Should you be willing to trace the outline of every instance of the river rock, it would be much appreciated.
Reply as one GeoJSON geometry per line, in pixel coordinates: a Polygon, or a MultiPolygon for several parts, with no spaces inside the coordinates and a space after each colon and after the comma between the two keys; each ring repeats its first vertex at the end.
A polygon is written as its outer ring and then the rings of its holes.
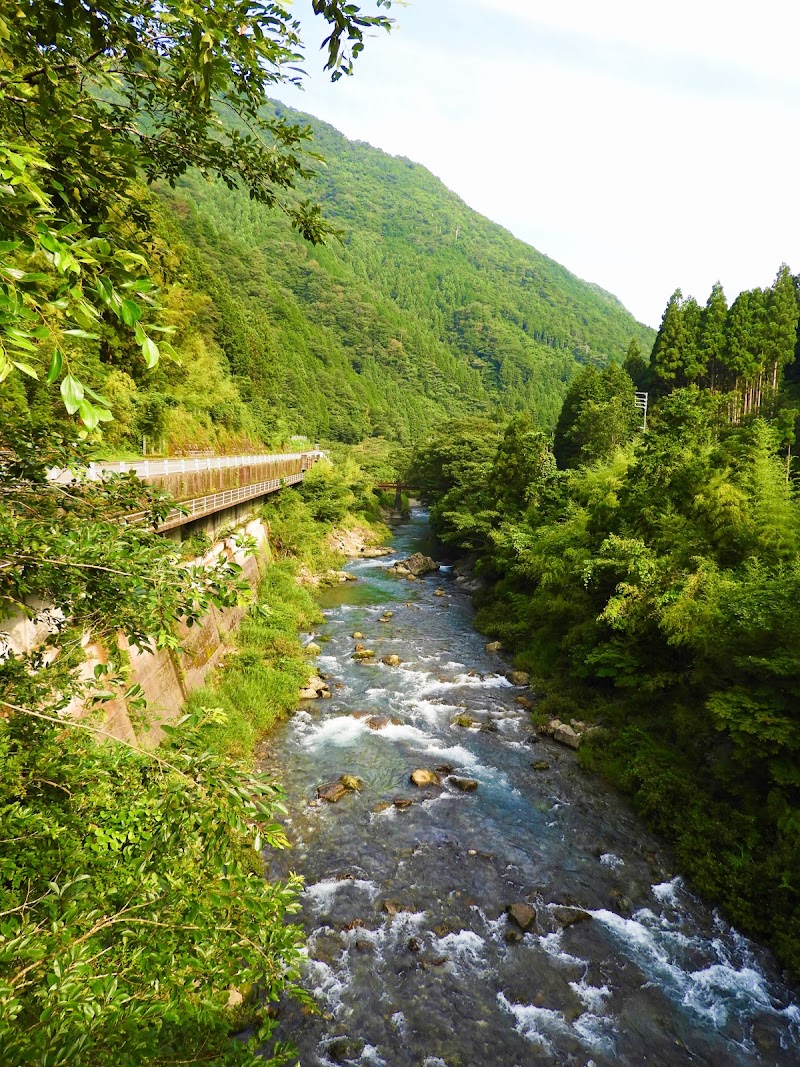
{"type": "Polygon", "coordinates": [[[394,570],[402,568],[415,577],[424,575],[439,570],[439,564],[435,562],[432,558],[421,553],[417,552],[396,564],[394,570]]]}
{"type": "Polygon", "coordinates": [[[390,716],[371,716],[366,720],[366,724],[371,730],[378,731],[389,725],[391,721],[390,716]]]}
{"type": "Polygon", "coordinates": [[[404,798],[396,798],[393,802],[394,806],[399,810],[405,810],[412,806],[414,802],[410,799],[404,798]]]}
{"type": "Polygon", "coordinates": [[[337,1037],[330,1042],[326,1050],[327,1056],[335,1063],[341,1064],[351,1060],[358,1059],[364,1049],[364,1041],[359,1040],[346,1037],[337,1037]]]}
{"type": "Polygon", "coordinates": [[[311,642],[304,647],[304,652],[309,655],[316,655],[320,654],[322,650],[320,646],[313,642],[311,642]]]}
{"type": "Polygon", "coordinates": [[[477,780],[473,779],[455,776],[450,776],[448,780],[451,784],[460,790],[466,792],[471,792],[477,790],[479,784],[477,780]]]}
{"type": "Polygon", "coordinates": [[[454,771],[454,767],[449,764],[440,764],[435,769],[437,773],[445,775],[451,775],[454,771]]]}
{"type": "Polygon", "coordinates": [[[514,922],[518,926],[521,931],[526,932],[535,925],[537,913],[535,907],[522,901],[508,906],[506,910],[509,920],[514,922]]]}
{"type": "Polygon", "coordinates": [[[493,720],[489,720],[480,726],[480,733],[495,733],[499,732],[499,726],[493,720]]]}
{"type": "Polygon", "coordinates": [[[593,915],[583,909],[569,906],[556,906],[551,909],[551,913],[554,919],[563,927],[568,927],[575,924],[591,920],[593,915]]]}
{"type": "Polygon", "coordinates": [[[376,655],[375,651],[364,648],[357,648],[351,657],[355,660],[360,661],[374,659],[376,655]]]}
{"type": "Polygon", "coordinates": [[[299,699],[304,700],[313,700],[321,697],[330,698],[331,692],[327,682],[318,675],[314,675],[309,679],[304,688],[300,690],[299,699]]]}
{"type": "Polygon", "coordinates": [[[244,1001],[244,995],[237,989],[233,987],[229,989],[229,992],[227,1006],[230,1009],[240,1006],[244,1001]]]}
{"type": "Polygon", "coordinates": [[[357,776],[350,774],[343,774],[340,779],[341,784],[349,791],[360,791],[363,787],[364,784],[362,779],[357,776]]]}
{"type": "Polygon", "coordinates": [[[373,546],[362,546],[359,553],[362,558],[376,558],[391,555],[393,550],[389,547],[373,546]]]}
{"type": "Polygon", "coordinates": [[[403,578],[407,578],[411,573],[406,567],[399,563],[389,567],[387,573],[403,578]]]}
{"type": "Polygon", "coordinates": [[[374,814],[378,814],[392,807],[392,801],[380,801],[372,810],[374,814]]]}
{"type": "Polygon", "coordinates": [[[446,591],[442,588],[437,588],[434,592],[434,596],[439,597],[446,597],[446,591]]]}
{"type": "Polygon", "coordinates": [[[514,702],[518,705],[526,709],[531,710],[534,708],[534,703],[530,698],[523,696],[518,696],[514,698],[514,702]]]}
{"type": "Polygon", "coordinates": [[[364,640],[364,634],[359,631],[354,631],[351,636],[355,640],[364,640]]]}
{"type": "Polygon", "coordinates": [[[550,769],[550,764],[542,760],[531,763],[532,768],[537,771],[546,771],[550,769]]]}
{"type": "Polygon", "coordinates": [[[387,915],[393,916],[402,910],[401,905],[396,901],[386,899],[382,905],[382,909],[387,915]]]}
{"type": "Polygon", "coordinates": [[[392,667],[399,666],[402,662],[401,658],[397,654],[392,654],[386,656],[382,658],[381,662],[386,665],[392,667]]]}
{"type": "Polygon", "coordinates": [[[351,791],[343,784],[341,780],[336,781],[317,788],[317,797],[330,803],[336,803],[351,791]]]}
{"type": "Polygon", "coordinates": [[[357,710],[350,713],[352,718],[359,720],[363,719],[367,719],[372,717],[373,713],[367,710],[357,710]]]}
{"type": "Polygon", "coordinates": [[[508,680],[515,686],[527,686],[530,682],[530,675],[524,671],[511,671],[508,676],[508,680]]]}
{"type": "Polygon", "coordinates": [[[422,787],[440,785],[440,780],[439,776],[435,771],[427,769],[418,769],[413,771],[410,776],[410,780],[415,786],[422,787]]]}
{"type": "Polygon", "coordinates": [[[469,715],[463,714],[458,715],[451,721],[451,725],[465,728],[469,728],[476,724],[474,720],[469,715]]]}
{"type": "Polygon", "coordinates": [[[580,737],[570,725],[561,725],[553,731],[552,738],[557,742],[573,749],[579,748],[581,741],[580,737]]]}
{"type": "Polygon", "coordinates": [[[394,611],[387,610],[379,617],[379,622],[387,622],[391,620],[394,615],[394,611]]]}
{"type": "Polygon", "coordinates": [[[502,651],[502,642],[498,641],[494,641],[486,644],[485,647],[485,651],[491,653],[496,653],[502,651]]]}

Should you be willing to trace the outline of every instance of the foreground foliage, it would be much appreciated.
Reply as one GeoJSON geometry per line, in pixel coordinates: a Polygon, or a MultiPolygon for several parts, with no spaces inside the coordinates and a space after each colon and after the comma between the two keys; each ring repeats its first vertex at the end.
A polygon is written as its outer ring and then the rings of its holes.
{"type": "MultiPolygon", "coordinates": [[[[583,762],[609,775],[633,794],[640,809],[674,843],[680,868],[743,929],[770,942],[797,978],[800,953],[800,631],[793,606],[800,596],[800,505],[785,454],[788,425],[793,434],[794,361],[774,388],[762,384],[760,405],[744,411],[752,387],[686,386],[664,391],[644,436],[624,415],[632,410],[633,383],[622,371],[586,372],[572,386],[555,437],[557,467],[542,434],[526,419],[513,420],[500,441],[495,426],[475,424],[448,428],[419,451],[416,470],[431,502],[434,527],[446,542],[477,553],[479,570],[490,582],[478,613],[478,624],[516,649],[520,663],[536,672],[545,694],[540,714],[567,719],[591,715],[606,727],[581,751],[583,762]]],[[[657,342],[648,374],[658,375],[664,348],[657,342]]],[[[795,300],[792,327],[796,330],[799,311],[795,300]]]]}
{"type": "MultiPolygon", "coordinates": [[[[175,546],[144,528],[121,524],[121,514],[146,507],[155,519],[171,504],[134,479],[116,478],[109,485],[47,478],[49,468],[80,470],[83,454],[39,425],[4,423],[6,459],[0,469],[0,594],[4,616],[27,616],[39,629],[39,642],[31,651],[4,641],[0,677],[0,1044],[4,1064],[142,1065],[194,1061],[230,1065],[264,1064],[255,1051],[269,1041],[273,1021],[261,1010],[266,1002],[298,990],[301,931],[285,921],[297,908],[298,881],[270,884],[265,880],[260,850],[287,844],[274,816],[283,810],[277,787],[226,754],[224,711],[197,705],[154,753],[107,737],[102,714],[74,719],[67,711],[74,698],[103,707],[122,692],[134,707],[142,695],[127,681],[121,635],[135,646],[174,644],[174,624],[197,621],[210,605],[230,606],[241,593],[237,567],[226,560],[205,572],[184,565],[175,546]],[[227,1007],[231,986],[251,994],[253,1039],[232,1041],[237,1019],[227,1007]],[[81,671],[83,635],[107,650],[107,664],[87,679],[81,671]]],[[[286,1062],[289,1052],[279,1046],[266,1052],[266,1062],[286,1062]]]]}

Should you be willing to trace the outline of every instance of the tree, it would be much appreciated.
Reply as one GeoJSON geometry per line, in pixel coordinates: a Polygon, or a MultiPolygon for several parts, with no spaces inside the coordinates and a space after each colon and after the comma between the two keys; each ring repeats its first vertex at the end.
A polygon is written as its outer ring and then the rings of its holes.
{"type": "Polygon", "coordinates": [[[648,378],[648,365],[644,358],[641,347],[637,339],[632,338],[628,347],[625,359],[622,366],[625,371],[630,377],[638,389],[643,389],[646,387],[648,378]]]}
{"type": "Polygon", "coordinates": [[[700,344],[706,369],[708,384],[713,392],[717,387],[718,379],[722,369],[722,363],[725,346],[725,327],[728,308],[723,289],[720,283],[716,282],[713,286],[702,315],[700,335],[700,344]]]}
{"type": "MultiPolygon", "coordinates": [[[[243,183],[255,200],[281,208],[306,238],[319,241],[329,231],[317,205],[295,198],[294,183],[308,173],[307,129],[261,112],[271,85],[299,79],[300,25],[281,3],[234,0],[168,0],[154,5],[143,0],[12,0],[0,23],[0,381],[14,371],[60,383],[64,405],[91,429],[111,417],[106,399],[87,388],[80,378],[81,347],[95,336],[100,320],[108,318],[133,331],[147,367],[154,366],[164,348],[151,335],[159,330],[156,291],[158,256],[149,239],[149,216],[138,182],[162,178],[172,183],[191,166],[232,186],[243,183]]],[[[314,0],[313,11],[330,24],[326,65],[335,79],[350,71],[369,27],[390,25],[385,15],[363,15],[357,5],[338,0],[314,0]]],[[[375,0],[378,7],[390,7],[391,0],[375,0]]]]}
{"type": "Polygon", "coordinates": [[[639,423],[634,401],[634,383],[624,369],[615,363],[610,363],[600,372],[591,366],[584,369],[570,386],[555,430],[553,452],[560,467],[572,467],[605,456],[630,439],[639,423]]]}
{"type": "Polygon", "coordinates": [[[8,415],[0,426],[0,605],[38,623],[42,641],[29,651],[5,641],[0,665],[0,1044],[7,1067],[68,1062],[106,1067],[145,1067],[199,1056],[215,1064],[253,1067],[264,1062],[254,1050],[271,1036],[272,1021],[254,1019],[259,1038],[243,1043],[230,1041],[229,987],[255,987],[262,1001],[298,991],[302,930],[285,922],[297,908],[298,879],[269,883],[258,855],[263,846],[284,847],[287,839],[273,817],[282,810],[280,790],[271,781],[220,754],[209,739],[221,716],[210,708],[166,729],[169,743],[150,753],[129,742],[109,739],[102,710],[110,699],[123,696],[145,720],[141,690],[127,679],[125,647],[176,646],[175,623],[194,624],[211,605],[232,606],[243,590],[238,566],[224,557],[211,570],[186,566],[174,544],[151,530],[172,505],[165,495],[128,474],[98,483],[80,477],[87,454],[41,424],[8,415]],[[91,678],[82,671],[86,633],[107,655],[91,678]],[[121,516],[144,509],[146,523],[125,523],[121,516]],[[76,473],[73,481],[48,477],[53,467],[76,473]],[[70,708],[79,699],[89,711],[76,720],[70,708]]]}
{"type": "Polygon", "coordinates": [[[683,313],[683,299],[681,290],[677,289],[671,296],[665,309],[660,327],[655,340],[650,359],[651,368],[658,381],[665,385],[682,384],[686,338],[683,313]]]}

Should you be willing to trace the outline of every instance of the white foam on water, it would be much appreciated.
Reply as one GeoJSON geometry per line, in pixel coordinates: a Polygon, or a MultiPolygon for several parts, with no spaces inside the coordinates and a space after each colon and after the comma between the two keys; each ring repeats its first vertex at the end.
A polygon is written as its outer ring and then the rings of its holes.
{"type": "Polygon", "coordinates": [[[347,715],[329,717],[321,721],[315,719],[311,729],[302,733],[301,742],[305,748],[318,748],[328,744],[339,747],[348,747],[353,745],[358,737],[368,729],[362,720],[347,715]]]}
{"type": "Polygon", "coordinates": [[[359,1058],[358,1062],[368,1064],[374,1065],[374,1067],[388,1067],[387,1063],[379,1054],[375,1047],[367,1044],[364,1047],[359,1058]]]}
{"type": "Polygon", "coordinates": [[[316,657],[316,662],[319,667],[330,669],[338,668],[339,664],[339,660],[334,655],[326,654],[321,654],[316,657]]]}
{"type": "Polygon", "coordinates": [[[437,949],[449,957],[449,961],[457,971],[460,965],[482,974],[487,974],[491,969],[484,958],[485,942],[479,935],[466,929],[457,932],[451,933],[437,939],[437,949]]]}
{"type": "Polygon", "coordinates": [[[405,1016],[402,1011],[396,1011],[390,1018],[391,1025],[400,1033],[404,1035],[407,1031],[407,1025],[405,1016]]]}
{"type": "Polygon", "coordinates": [[[343,1011],[344,1005],[343,997],[350,983],[350,973],[344,969],[337,972],[327,964],[319,960],[309,959],[307,965],[307,973],[312,993],[316,998],[324,1002],[331,1014],[335,1016],[343,1011]]]}
{"type": "Polygon", "coordinates": [[[624,866],[624,861],[618,856],[612,853],[605,853],[600,856],[600,863],[603,865],[612,869],[619,869],[624,866]]]}
{"type": "Polygon", "coordinates": [[[528,1040],[550,1053],[555,1052],[552,1043],[547,1033],[562,1035],[570,1033],[570,1028],[561,1012],[530,1005],[511,1003],[501,991],[496,996],[502,1008],[512,1015],[516,1021],[514,1029],[528,1040]]]}
{"type": "Polygon", "coordinates": [[[386,695],[388,692],[387,688],[373,687],[369,688],[365,691],[365,695],[370,696],[379,696],[386,695]]]}
{"type": "Polygon", "coordinates": [[[302,894],[312,905],[316,911],[320,912],[329,908],[332,904],[338,891],[345,887],[353,887],[358,890],[367,893],[371,901],[375,900],[380,893],[380,887],[373,881],[365,879],[342,879],[328,878],[306,886],[302,894]]]}
{"type": "Polygon", "coordinates": [[[563,964],[571,966],[578,966],[585,969],[588,965],[586,961],[567,952],[562,948],[563,929],[547,934],[538,936],[537,940],[540,947],[552,958],[563,964]]]}
{"type": "Polygon", "coordinates": [[[587,1009],[596,1014],[604,1008],[605,1002],[611,994],[610,988],[606,985],[598,987],[588,983],[585,975],[578,981],[568,983],[587,1009]]]}
{"type": "Polygon", "coordinates": [[[454,713],[461,710],[458,705],[438,703],[422,699],[411,702],[406,702],[412,713],[420,717],[425,721],[433,725],[437,724],[454,713]]]}
{"type": "Polygon", "coordinates": [[[455,688],[512,688],[511,683],[502,675],[487,675],[482,678],[471,676],[467,674],[459,674],[454,679],[442,682],[437,680],[426,683],[419,691],[419,696],[426,696],[442,692],[455,688]]]}
{"type": "Polygon", "coordinates": [[[732,1016],[738,1018],[766,1014],[785,1017],[791,1022],[787,1009],[779,1010],[774,1007],[765,976],[748,962],[738,966],[731,961],[729,951],[716,939],[710,941],[684,935],[677,931],[663,926],[655,915],[647,909],[642,909],[630,920],[602,908],[591,913],[596,920],[611,932],[641,969],[648,980],[662,987],[696,1015],[717,1028],[723,1028],[732,1016]],[[714,953],[718,961],[696,970],[684,969],[678,962],[679,955],[688,948],[714,953]]]}
{"type": "Polygon", "coordinates": [[[450,660],[442,664],[442,670],[456,670],[465,666],[462,662],[450,660]]]}
{"type": "Polygon", "coordinates": [[[677,907],[679,906],[678,893],[683,887],[683,881],[679,876],[675,876],[672,880],[652,885],[651,889],[654,895],[659,902],[663,904],[667,904],[677,907]]]}
{"type": "Polygon", "coordinates": [[[586,1046],[611,1055],[614,1051],[614,1028],[609,1019],[590,1012],[585,1012],[574,1021],[573,1026],[576,1034],[586,1046]]]}
{"type": "Polygon", "coordinates": [[[448,1067],[447,1062],[438,1057],[426,1057],[422,1064],[422,1067],[448,1067]]]}

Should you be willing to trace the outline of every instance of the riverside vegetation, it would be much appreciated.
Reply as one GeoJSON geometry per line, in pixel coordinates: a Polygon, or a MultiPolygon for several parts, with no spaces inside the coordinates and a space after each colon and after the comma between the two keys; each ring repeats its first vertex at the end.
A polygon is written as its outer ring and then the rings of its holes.
{"type": "MultiPolygon", "coordinates": [[[[278,3],[127,1],[66,6],[54,0],[12,0],[0,16],[0,592],[4,611],[53,602],[44,645],[23,657],[4,651],[0,665],[0,1045],[8,1064],[160,1065],[193,1058],[231,1067],[291,1061],[291,1050],[273,1041],[269,1001],[300,990],[301,932],[292,922],[299,882],[266,883],[259,850],[284,846],[281,791],[251,768],[257,734],[292,707],[305,668],[296,628],[313,622],[314,604],[294,580],[296,566],[328,565],[321,535],[350,511],[375,516],[368,480],[392,480],[405,448],[450,418],[481,414],[427,445],[420,457],[441,535],[479,554],[496,586],[480,617],[519,645],[523,661],[563,683],[547,699],[593,701],[612,729],[586,756],[630,786],[673,838],[700,887],[722,899],[736,921],[766,935],[788,959],[798,938],[793,633],[790,614],[796,559],[792,472],[794,364],[787,362],[791,278],[724,309],[718,292],[705,311],[675,294],[648,366],[641,357],[654,338],[615,301],[472,212],[421,167],[342,139],[333,129],[268,101],[269,86],[294,77],[301,27],[278,3]],[[156,753],[106,741],[101,706],[120,691],[137,704],[117,641],[174,643],[174,626],[243,595],[233,564],[198,574],[171,543],[114,517],[144,508],[156,524],[171,502],[129,477],[63,486],[46,478],[52,465],[76,470],[97,455],[192,448],[247,451],[278,445],[295,432],[349,444],[362,470],[341,462],[269,505],[276,554],[222,673],[191,704],[156,753]],[[636,382],[663,394],[651,434],[638,443],[629,406],[631,384],[616,364],[626,353],[636,382]],[[109,664],[90,680],[79,672],[85,632],[108,648],[109,664]],[[98,704],[98,715],[75,722],[63,714],[75,696],[98,704]],[[316,177],[307,150],[311,128],[331,165],[316,177]],[[231,1010],[231,987],[248,994],[245,1006],[231,1010]],[[251,1040],[230,1040],[244,1022],[254,1026],[251,1040]],[[632,691],[645,678],[647,715],[632,691]],[[545,435],[556,425],[557,469],[545,435]]],[[[389,24],[376,0],[372,15],[339,0],[314,0],[313,14],[329,23],[328,64],[335,78],[350,69],[368,29],[389,24]]]]}
{"type": "Polygon", "coordinates": [[[478,625],[516,651],[519,665],[535,673],[545,694],[538,711],[544,716],[591,718],[605,727],[581,747],[581,760],[631,793],[637,806],[674,846],[677,863],[704,896],[722,905],[733,923],[769,942],[797,980],[800,975],[800,717],[800,635],[793,606],[800,595],[800,519],[792,454],[797,422],[797,284],[784,267],[769,290],[741,294],[729,309],[718,285],[704,308],[676,294],[670,301],[648,362],[633,343],[624,366],[586,367],[571,384],[552,440],[527,415],[517,416],[504,429],[489,421],[460,421],[443,428],[417,451],[413,475],[430,502],[433,526],[444,542],[472,555],[486,587],[479,600],[478,625]],[[656,398],[645,434],[633,402],[634,382],[656,398]]]}

